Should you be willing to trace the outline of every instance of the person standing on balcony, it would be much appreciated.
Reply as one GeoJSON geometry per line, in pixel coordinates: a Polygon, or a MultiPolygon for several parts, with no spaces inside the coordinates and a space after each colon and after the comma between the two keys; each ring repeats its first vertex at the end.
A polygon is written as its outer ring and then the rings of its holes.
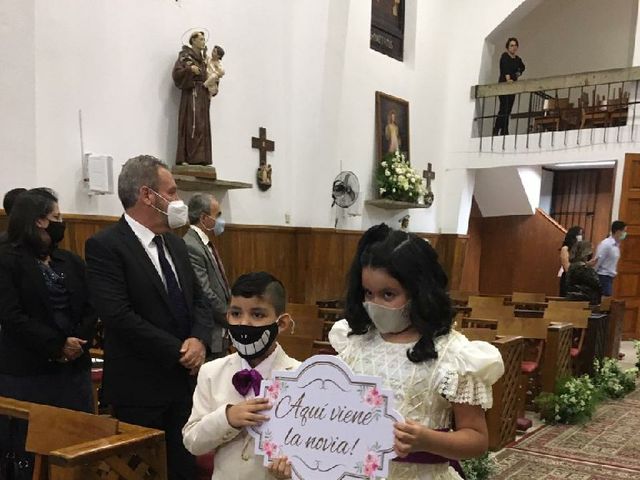
{"type": "MultiPolygon", "coordinates": [[[[505,46],[506,50],[501,56],[500,61],[500,74],[498,82],[503,84],[504,82],[511,83],[517,81],[524,71],[525,66],[521,58],[516,55],[519,45],[518,40],[514,37],[510,37],[507,41],[505,46]]],[[[515,98],[514,94],[509,95],[499,95],[499,111],[494,126],[493,135],[509,135],[509,119],[515,98]]]]}

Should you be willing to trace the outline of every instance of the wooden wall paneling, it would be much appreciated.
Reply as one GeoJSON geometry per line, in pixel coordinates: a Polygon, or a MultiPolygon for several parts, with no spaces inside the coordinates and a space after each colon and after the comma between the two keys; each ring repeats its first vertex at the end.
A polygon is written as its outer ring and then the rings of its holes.
{"type": "Polygon", "coordinates": [[[631,338],[640,339],[640,154],[626,154],[619,217],[627,223],[627,237],[621,244],[621,256],[618,266],[618,275],[614,282],[614,297],[625,301],[625,310],[623,326],[623,338],[627,339],[631,338]]]}
{"type": "MultiPolygon", "coordinates": [[[[287,288],[289,302],[313,304],[319,300],[343,298],[347,273],[355,254],[357,244],[363,232],[336,230],[328,228],[279,227],[228,224],[223,235],[213,240],[220,254],[230,281],[234,281],[239,275],[251,271],[265,270],[279,278],[287,288]]],[[[64,214],[68,227],[62,247],[84,256],[84,245],[86,240],[97,232],[118,221],[118,217],[64,214]]],[[[460,284],[466,248],[467,236],[449,235],[440,236],[433,234],[418,234],[423,237],[429,239],[439,254],[441,262],[451,281],[460,284]]],[[[0,214],[0,228],[6,224],[6,217],[0,214]]],[[[186,227],[175,231],[180,236],[185,233],[186,227]]]]}
{"type": "Polygon", "coordinates": [[[467,235],[468,236],[464,261],[460,284],[458,290],[470,292],[479,292],[480,261],[482,249],[482,216],[474,197],[472,201],[472,205],[467,235]]]}
{"type": "Polygon", "coordinates": [[[614,169],[601,169],[598,181],[597,192],[594,208],[593,232],[591,240],[595,246],[603,239],[609,235],[610,226],[612,222],[611,214],[613,205],[614,187],[614,169]]]}
{"type": "Polygon", "coordinates": [[[514,268],[516,264],[520,231],[520,224],[525,220],[525,216],[509,216],[505,217],[484,217],[482,225],[482,252],[480,263],[479,289],[481,293],[490,294],[503,294],[512,292],[514,268]]]}
{"type": "Polygon", "coordinates": [[[484,294],[509,294],[515,291],[545,293],[552,296],[557,295],[558,287],[559,250],[565,234],[560,225],[540,210],[537,210],[535,214],[530,216],[514,216],[482,218],[482,252],[480,264],[480,292],[484,294]]]}
{"type": "Polygon", "coordinates": [[[581,226],[585,232],[585,238],[597,244],[601,240],[606,236],[611,220],[611,212],[613,201],[613,169],[585,169],[581,170],[554,171],[554,179],[551,216],[567,229],[575,225],[581,226]]]}
{"type": "Polygon", "coordinates": [[[468,238],[466,235],[450,234],[441,234],[438,238],[435,248],[438,254],[439,260],[448,277],[448,288],[451,290],[459,290],[462,279],[462,272],[465,260],[466,246],[468,238]]]}

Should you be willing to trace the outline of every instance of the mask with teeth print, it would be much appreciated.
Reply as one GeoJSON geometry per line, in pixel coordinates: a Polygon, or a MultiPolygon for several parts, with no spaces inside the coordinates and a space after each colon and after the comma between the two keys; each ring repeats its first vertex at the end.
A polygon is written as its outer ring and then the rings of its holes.
{"type": "Polygon", "coordinates": [[[241,357],[248,360],[256,358],[266,353],[276,339],[278,332],[277,319],[274,323],[263,326],[235,325],[229,324],[228,327],[232,343],[241,357]]]}

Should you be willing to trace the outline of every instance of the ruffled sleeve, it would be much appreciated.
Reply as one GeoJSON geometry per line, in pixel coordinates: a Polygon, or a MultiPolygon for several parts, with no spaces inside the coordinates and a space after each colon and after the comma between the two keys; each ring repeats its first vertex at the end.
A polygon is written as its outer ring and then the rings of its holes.
{"type": "Polygon", "coordinates": [[[439,393],[452,403],[479,405],[485,410],[492,407],[492,385],[504,374],[504,366],[502,358],[496,347],[484,341],[470,341],[460,333],[453,331],[440,365],[438,389],[439,393]]]}
{"type": "Polygon", "coordinates": [[[349,331],[350,333],[350,328],[346,319],[344,319],[335,322],[330,331],[328,335],[328,338],[331,345],[336,351],[339,354],[343,352],[347,347],[349,343],[348,336],[349,331]]]}

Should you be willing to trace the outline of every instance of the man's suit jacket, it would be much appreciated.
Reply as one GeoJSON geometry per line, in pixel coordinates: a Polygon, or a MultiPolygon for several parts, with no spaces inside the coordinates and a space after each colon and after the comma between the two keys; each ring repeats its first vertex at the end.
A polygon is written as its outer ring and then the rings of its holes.
{"type": "MultiPolygon", "coordinates": [[[[276,478],[269,474],[264,466],[262,457],[254,455],[254,442],[247,432],[247,428],[237,429],[229,424],[226,414],[227,405],[234,405],[246,400],[234,387],[232,381],[233,375],[243,368],[242,359],[236,353],[206,363],[200,370],[191,415],[183,429],[183,438],[186,449],[195,455],[202,455],[215,450],[215,466],[212,480],[270,480],[276,478]]],[[[271,378],[274,371],[293,370],[299,367],[300,362],[288,356],[282,348],[278,345],[270,373],[263,378],[271,378]]],[[[273,415],[271,410],[267,415],[273,415]]]]}
{"type": "MultiPolygon", "coordinates": [[[[181,345],[185,339],[180,337],[176,316],[161,278],[137,236],[122,216],[117,224],[88,239],[85,246],[89,285],[94,305],[105,327],[104,351],[105,359],[103,382],[106,403],[124,406],[161,406],[173,401],[190,399],[192,381],[187,370],[179,363],[181,345]]],[[[178,236],[168,233],[163,235],[165,244],[171,256],[189,310],[191,325],[191,335],[208,344],[211,337],[212,316],[190,264],[185,244],[178,236]]]]}
{"type": "Polygon", "coordinates": [[[0,248],[0,372],[15,375],[40,375],[55,372],[66,367],[54,361],[60,358],[68,334],[87,340],[84,355],[71,363],[76,368],[90,370],[90,358],[88,352],[94,337],[97,317],[89,301],[89,292],[87,287],[85,265],[81,258],[69,251],[57,249],[52,252],[51,256],[56,268],[64,274],[64,283],[69,295],[70,318],[75,325],[72,332],[66,332],[56,323],[51,298],[35,256],[23,247],[6,244],[0,248]]]}
{"type": "Polygon", "coordinates": [[[226,283],[217,263],[209,246],[205,245],[197,232],[190,228],[183,238],[187,247],[190,261],[205,297],[209,302],[213,310],[215,325],[213,330],[211,342],[210,346],[213,353],[221,353],[223,349],[223,342],[222,338],[223,330],[226,320],[226,315],[230,294],[226,283]]]}

